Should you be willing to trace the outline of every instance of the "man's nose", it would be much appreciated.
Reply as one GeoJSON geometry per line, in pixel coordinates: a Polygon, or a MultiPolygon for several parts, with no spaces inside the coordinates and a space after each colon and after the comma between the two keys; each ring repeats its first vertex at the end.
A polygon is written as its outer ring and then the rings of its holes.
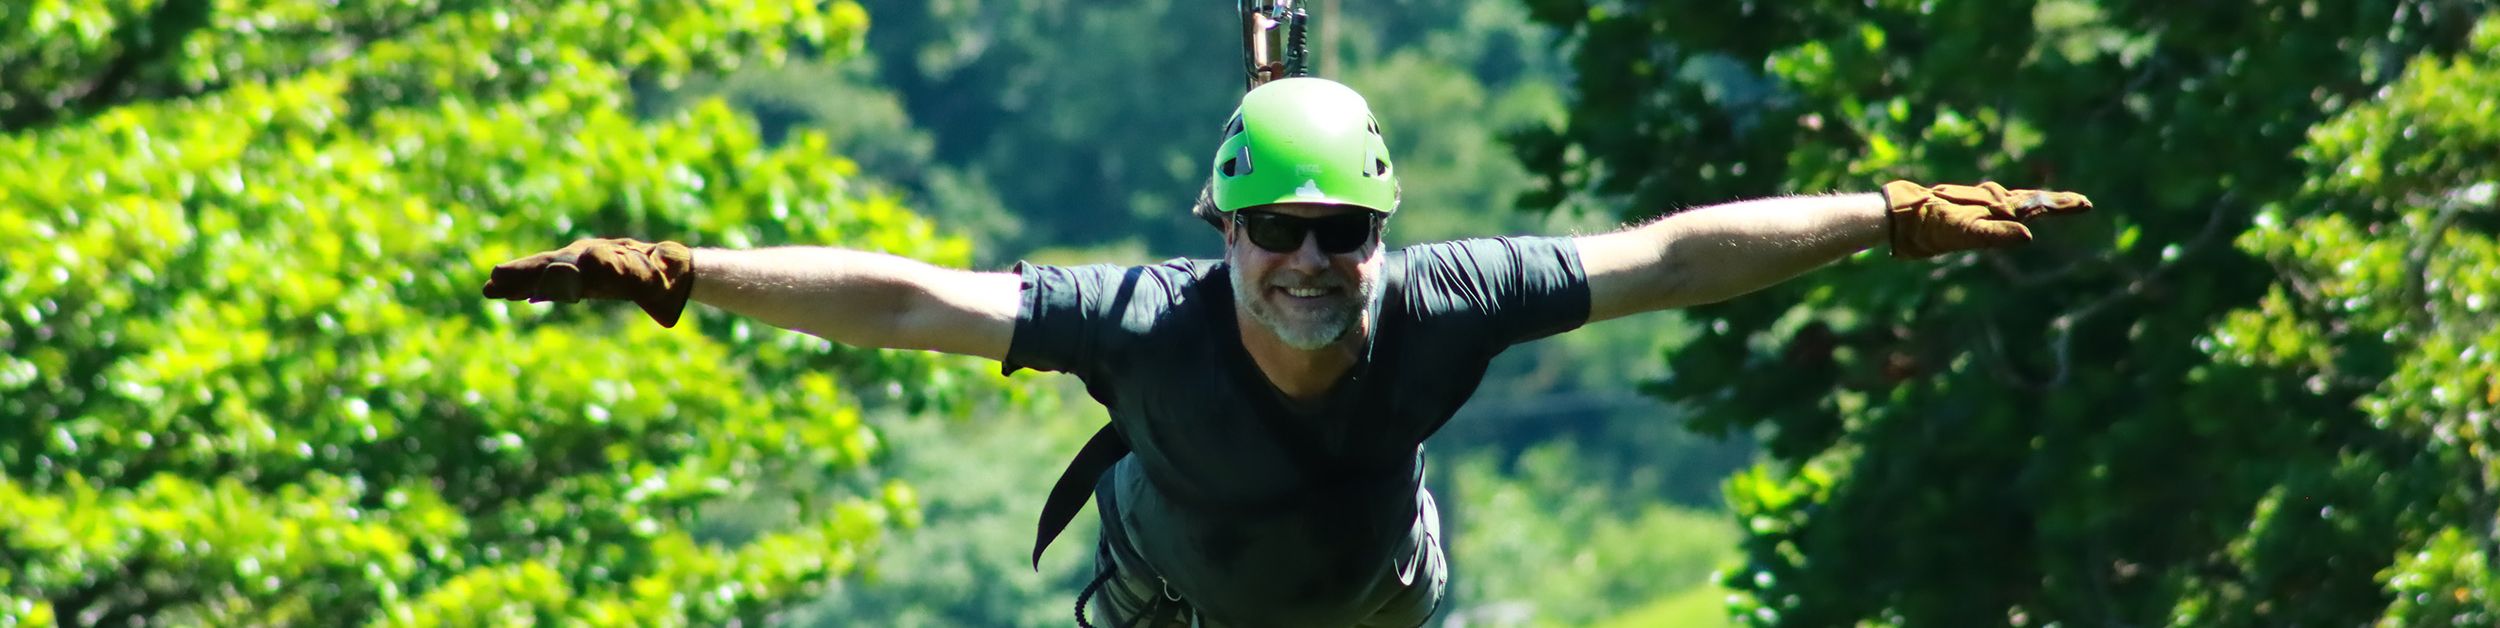
{"type": "Polygon", "coordinates": [[[1320,249],[1316,233],[1305,233],[1302,243],[1288,258],[1289,265],[1294,268],[1301,269],[1325,269],[1329,264],[1329,256],[1320,249]]]}

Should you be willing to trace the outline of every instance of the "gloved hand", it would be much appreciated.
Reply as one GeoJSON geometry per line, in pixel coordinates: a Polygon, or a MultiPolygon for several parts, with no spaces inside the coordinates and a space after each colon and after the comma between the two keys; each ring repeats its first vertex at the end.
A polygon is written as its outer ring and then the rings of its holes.
{"type": "Polygon", "coordinates": [[[674,327],[691,297],[694,273],[692,249],[674,241],[646,243],[630,239],[584,239],[558,250],[539,253],[494,266],[482,292],[488,298],[542,302],[572,302],[582,299],[632,300],[663,327],[674,327]]]}
{"type": "Polygon", "coordinates": [[[1894,258],[1919,259],[1957,251],[2028,244],[2033,234],[2020,222],[2046,214],[2080,213],[2093,208],[2088,198],[2078,193],[2037,190],[2010,190],[1992,181],[1975,186],[1945,184],[1931,187],[1897,179],[1881,187],[1887,203],[1887,224],[1894,258]]]}

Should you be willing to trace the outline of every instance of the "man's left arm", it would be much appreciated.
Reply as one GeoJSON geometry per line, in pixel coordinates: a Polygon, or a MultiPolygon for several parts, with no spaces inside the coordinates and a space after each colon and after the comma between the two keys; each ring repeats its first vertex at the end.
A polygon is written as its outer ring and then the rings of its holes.
{"type": "Polygon", "coordinates": [[[2082,212],[2092,205],[2080,194],[2004,188],[1996,184],[1927,186],[1896,180],[1877,193],[1785,197],[1734,202],[1679,212],[1637,227],[1574,239],[1590,282],[1590,323],[1647,311],[1717,302],[1759,290],[1889,240],[1895,257],[1917,259],[1954,251],[2019,245],[2032,239],[2022,222],[2045,214],[2082,212]]]}

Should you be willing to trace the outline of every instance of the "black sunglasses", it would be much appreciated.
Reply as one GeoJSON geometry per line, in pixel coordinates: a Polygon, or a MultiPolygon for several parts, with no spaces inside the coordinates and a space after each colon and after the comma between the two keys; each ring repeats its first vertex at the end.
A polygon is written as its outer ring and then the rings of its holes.
{"type": "Polygon", "coordinates": [[[1331,255],[1346,254],[1363,249],[1376,238],[1383,223],[1383,216],[1377,212],[1361,211],[1314,218],[1264,212],[1235,211],[1232,222],[1258,247],[1274,253],[1292,253],[1300,250],[1307,234],[1315,234],[1320,252],[1331,255]]]}

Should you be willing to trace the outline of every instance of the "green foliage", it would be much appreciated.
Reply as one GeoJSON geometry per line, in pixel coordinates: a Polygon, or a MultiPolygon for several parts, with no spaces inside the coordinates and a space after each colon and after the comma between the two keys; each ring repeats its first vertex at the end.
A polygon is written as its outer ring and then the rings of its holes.
{"type": "Polygon", "coordinates": [[[1397,161],[1402,209],[1386,234],[1394,246],[1462,238],[1524,233],[1541,226],[1536,217],[1501,210],[1531,182],[1490,130],[1543,123],[1559,115],[1560,102],[1551,83],[1522,84],[1496,94],[1458,67],[1418,50],[1404,50],[1376,64],[1353,68],[1343,81],[1367,96],[1397,161]],[[1482,111],[1479,125],[1455,132],[1443,121],[1451,111],[1482,111]]]}
{"type": "Polygon", "coordinates": [[[2500,618],[2500,588],[2490,575],[2500,544],[2493,527],[2500,508],[2500,435],[2493,434],[2495,409],[2500,409],[2500,307],[2500,203],[2493,198],[2500,171],[2487,157],[2500,152],[2500,121],[2491,108],[2500,95],[2500,15],[2483,18],[2464,52],[2453,57],[2424,56],[2409,64],[2399,79],[2364,103],[2313,129],[2303,155],[2315,174],[2301,196],[2267,208],[2238,240],[2239,247],[2267,260],[2283,279],[2254,307],[2233,311],[2206,346],[2218,359],[2296,374],[2309,392],[2351,399],[2371,438],[2345,450],[2346,466],[2372,465],[2384,471],[2350,480],[2347,490],[2379,501],[2358,523],[2381,526],[2370,545],[2321,546],[2312,538],[2285,539],[2277,554],[2349,552],[2377,548],[2394,559],[2374,576],[2391,602],[2380,621],[2388,625],[2487,624],[2500,618]]]}
{"type": "Polygon", "coordinates": [[[846,57],[838,59],[800,60],[774,67],[749,67],[727,76],[693,78],[682,89],[657,93],[647,100],[650,109],[673,111],[716,97],[755,117],[767,144],[776,146],[803,132],[822,133],[833,157],[848,159],[859,165],[860,181],[884,184],[878,192],[904,195],[913,210],[973,243],[973,268],[1003,267],[1013,262],[1012,251],[998,245],[1019,237],[1022,222],[1008,210],[983,181],[956,164],[935,162],[933,133],[917,127],[898,96],[874,80],[874,65],[869,59],[846,57]]]}
{"type": "Polygon", "coordinates": [[[2411,559],[2453,528],[2467,533],[2438,547],[2490,561],[2493,478],[2489,460],[2488,295],[2492,128],[2488,52],[2444,61],[2456,49],[2489,50],[2490,30],[2468,40],[2480,3],[2349,1],[2228,6],[2123,0],[2002,3],[1812,2],[1777,4],[1529,0],[1531,14],[1568,32],[1579,95],[1566,123],[1513,138],[1541,185],[1527,200],[1545,208],[1621,203],[1627,219],[1682,206],[1779,193],[1872,189],[1887,178],[2058,187],[2092,194],[2098,214],[2042,225],[2032,247],[1911,264],[1865,255],[1772,290],[1692,312],[1707,332],[1673,353],[1656,393],[1695,405],[1694,425],[1711,432],[1759,432],[1776,460],[1728,485],[1746,529],[1747,568],[1728,574],[1742,620],[1763,625],[2034,623],[2236,625],[2404,623],[2430,616],[2390,602],[2425,582],[2462,583],[2458,601],[2489,598],[2456,562],[2411,559]]]}
{"type": "MultiPolygon", "coordinates": [[[[1204,224],[1187,216],[1188,202],[1204,184],[1220,126],[1242,94],[1238,15],[1229,4],[1160,1],[1123,4],[1116,10],[1081,10],[1036,3],[865,1],[877,21],[867,43],[883,77],[934,141],[933,159],[962,169],[967,181],[944,181],[964,203],[980,200],[962,190],[993,190],[1021,227],[999,239],[1010,249],[1093,248],[1140,240],[1159,255],[1213,256],[1217,249],[1204,224]]],[[[1332,14],[1313,8],[1338,40],[1324,73],[1362,89],[1381,116],[1402,166],[1446,144],[1459,169],[1448,180],[1405,181],[1410,206],[1429,209],[1443,220],[1508,225],[1516,220],[1496,213],[1521,182],[1515,166],[1476,146],[1520,118],[1549,118],[1556,61],[1548,36],[1521,18],[1518,6],[1480,2],[1459,10],[1416,0],[1352,3],[1332,14]],[[1467,200],[1466,206],[1441,207],[1425,201],[1467,200]],[[1474,117],[1485,107],[1497,108],[1492,117],[1474,117]]]]}
{"type": "Polygon", "coordinates": [[[1727,592],[1715,586],[1700,586],[1662,598],[1592,625],[1601,628],[1646,628],[1671,626],[1681,628],[1717,628],[1733,625],[1726,610],[1727,592]]]}
{"type": "Polygon", "coordinates": [[[865,17],[852,3],[533,2],[48,2],[2,10],[0,152],[0,496],[0,623],[120,623],[125,619],[216,624],[479,622],[560,618],[600,624],[753,622],[859,568],[883,528],[916,524],[919,501],[908,486],[855,479],[885,451],[880,435],[861,420],[863,401],[959,410],[1002,393],[967,362],[848,349],[699,312],[690,328],[660,330],[629,308],[533,306],[481,300],[476,291],[489,264],[580,237],[635,234],[712,245],[834,243],[961,265],[969,250],[884,197],[861,192],[851,163],[827,156],[821,135],[766,149],[752,123],[713,101],[652,121],[632,117],[629,86],[777,60],[793,47],[842,50],[856,41],[865,17]],[[687,524],[719,501],[783,505],[796,521],[735,543],[694,538],[687,524]],[[760,490],[760,477],[795,481],[787,491],[760,490]]]}
{"type": "MultiPolygon", "coordinates": [[[[1036,406],[1029,417],[1021,413],[970,423],[921,419],[894,424],[884,432],[901,444],[883,469],[928,490],[922,501],[926,525],[896,534],[882,545],[865,578],[841,583],[821,600],[793,610],[783,618],[800,625],[847,626],[869,617],[886,626],[1071,626],[1073,601],[1094,574],[1097,518],[1091,511],[1081,513],[1041,561],[1039,572],[1024,560],[1033,545],[1035,518],[1060,468],[1107,417],[1087,399],[1085,408],[1036,406]]],[[[1085,399],[1072,378],[1058,381],[1072,399],[1085,399]]]]}
{"type": "Polygon", "coordinates": [[[1204,182],[1222,123],[1242,94],[1237,13],[1229,5],[1161,0],[1071,10],[1070,6],[1020,2],[872,0],[864,3],[878,21],[867,42],[885,82],[901,97],[912,118],[933,134],[935,158],[958,167],[997,195],[1021,226],[1007,246],[1024,251],[1046,246],[1087,247],[1140,238],[1162,255],[1211,255],[1213,241],[1204,223],[1188,216],[1189,204],[1204,182]]]}
{"type": "Polygon", "coordinates": [[[1602,481],[1593,481],[1572,444],[1559,442],[1532,447],[1507,471],[1494,456],[1477,455],[1458,459],[1442,496],[1449,501],[1447,520],[1454,596],[1464,602],[1452,619],[1496,625],[1586,625],[1650,601],[1697,589],[1712,590],[1711,573],[1733,561],[1736,531],[1723,516],[1632,497],[1602,481]]]}
{"type": "Polygon", "coordinates": [[[2419,550],[2397,559],[2397,564],[2381,575],[2394,599],[2379,624],[2397,626],[2446,625],[2487,625],[2500,620],[2500,577],[2495,579],[2488,540],[2473,539],[2457,529],[2443,529],[2419,550]]]}

